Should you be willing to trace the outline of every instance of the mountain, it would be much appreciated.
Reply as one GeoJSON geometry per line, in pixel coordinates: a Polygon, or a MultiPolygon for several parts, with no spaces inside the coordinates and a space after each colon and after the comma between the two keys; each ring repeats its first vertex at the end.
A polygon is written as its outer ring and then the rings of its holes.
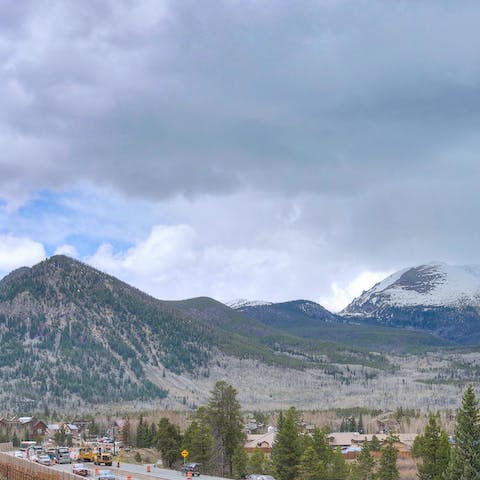
{"type": "Polygon", "coordinates": [[[322,306],[314,302],[306,300],[294,300],[294,301],[275,303],[263,303],[249,302],[245,301],[234,308],[250,317],[258,320],[265,324],[278,328],[304,328],[317,325],[320,322],[328,322],[337,321],[337,317],[322,306]]]}
{"type": "Polygon", "coordinates": [[[398,328],[386,327],[379,325],[371,325],[359,324],[356,319],[333,314],[317,303],[306,300],[295,300],[287,302],[263,304],[245,301],[237,306],[236,310],[249,317],[289,334],[299,336],[310,340],[314,339],[348,345],[352,348],[360,348],[380,352],[393,352],[402,353],[426,350],[442,346],[448,346],[449,342],[427,333],[415,332],[398,328]]]}
{"type": "Polygon", "coordinates": [[[461,266],[452,266],[441,263],[430,263],[400,270],[376,285],[356,299],[341,313],[348,319],[404,328],[412,328],[427,331],[459,344],[480,345],[480,266],[471,265],[461,266]]]}
{"type": "MultiPolygon", "coordinates": [[[[23,267],[12,272],[0,281],[0,407],[12,409],[51,406],[58,408],[79,408],[86,405],[138,401],[156,401],[171,395],[170,387],[179,399],[188,391],[191,399],[196,382],[209,377],[211,369],[218,368],[220,357],[225,364],[231,358],[256,361],[261,365],[300,370],[310,368],[333,372],[339,370],[330,366],[332,362],[379,367],[389,366],[384,357],[334,342],[300,338],[263,323],[210,298],[204,297],[181,301],[164,301],[156,299],[111,276],[66,256],[56,255],[30,268],[23,267]]],[[[248,370],[240,375],[250,375],[248,370]]]]}
{"type": "Polygon", "coordinates": [[[259,300],[237,299],[229,301],[225,302],[226,303],[224,304],[233,309],[240,309],[245,307],[256,306],[266,305],[270,305],[273,303],[271,302],[263,301],[259,300]]]}

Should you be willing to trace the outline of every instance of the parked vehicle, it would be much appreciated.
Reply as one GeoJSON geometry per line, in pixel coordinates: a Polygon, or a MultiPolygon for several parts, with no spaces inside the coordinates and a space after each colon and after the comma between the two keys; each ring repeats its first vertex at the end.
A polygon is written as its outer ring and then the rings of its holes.
{"type": "Polygon", "coordinates": [[[74,463],[72,467],[72,472],[75,474],[82,476],[88,476],[89,473],[87,468],[86,467],[83,463],[74,463]]]}
{"type": "Polygon", "coordinates": [[[46,454],[42,454],[38,456],[38,463],[45,466],[50,466],[52,465],[52,461],[50,457],[46,454]]]}
{"type": "Polygon", "coordinates": [[[15,450],[14,455],[16,458],[20,458],[25,459],[26,457],[24,452],[20,451],[16,451],[15,450]]]}
{"type": "Polygon", "coordinates": [[[116,480],[116,478],[114,474],[111,471],[107,470],[100,470],[98,476],[98,480],[116,480]]]}

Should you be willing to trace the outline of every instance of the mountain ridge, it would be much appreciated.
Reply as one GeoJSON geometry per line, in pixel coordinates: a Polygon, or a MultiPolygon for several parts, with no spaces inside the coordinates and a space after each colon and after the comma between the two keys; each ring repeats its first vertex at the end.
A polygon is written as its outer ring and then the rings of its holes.
{"type": "Polygon", "coordinates": [[[341,312],[342,316],[362,322],[405,328],[412,328],[429,332],[456,343],[474,345],[480,344],[480,335],[478,331],[480,326],[480,266],[474,265],[453,266],[438,262],[433,262],[400,270],[378,283],[355,299],[341,312]]]}

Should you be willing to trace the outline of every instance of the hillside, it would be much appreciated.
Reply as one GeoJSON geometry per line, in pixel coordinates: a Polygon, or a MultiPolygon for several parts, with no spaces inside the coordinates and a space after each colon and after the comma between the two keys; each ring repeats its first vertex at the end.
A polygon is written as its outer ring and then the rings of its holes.
{"type": "MultiPolygon", "coordinates": [[[[65,256],[55,256],[32,267],[15,270],[0,281],[0,376],[3,388],[0,394],[0,406],[12,408],[16,405],[54,405],[61,407],[117,402],[157,400],[168,395],[173,382],[189,382],[196,378],[208,378],[217,356],[256,360],[269,365],[293,369],[317,368],[333,372],[332,362],[384,367],[389,364],[384,357],[336,343],[307,340],[279,331],[209,298],[200,298],[177,302],[161,301],[89,266],[65,256]]],[[[182,390],[173,388],[178,396],[182,397],[182,390]]]]}
{"type": "Polygon", "coordinates": [[[355,348],[359,348],[379,352],[393,352],[400,353],[425,351],[444,346],[450,345],[450,343],[426,332],[419,332],[406,329],[393,328],[376,325],[360,324],[354,320],[333,314],[317,303],[305,300],[297,300],[288,302],[274,303],[242,302],[236,307],[238,311],[267,325],[291,335],[299,336],[310,340],[315,339],[327,342],[335,342],[355,348]]]}
{"type": "Polygon", "coordinates": [[[119,281],[88,266],[64,256],[55,256],[31,268],[21,268],[6,276],[0,283],[0,374],[4,388],[1,397],[2,403],[14,403],[18,397],[25,403],[38,401],[39,397],[46,403],[64,398],[68,403],[120,401],[161,397],[168,393],[146,379],[144,368],[146,364],[161,366],[175,372],[206,369],[210,356],[208,339],[211,334],[208,327],[198,324],[180,312],[119,281]]]}
{"type": "Polygon", "coordinates": [[[439,262],[404,269],[395,273],[373,287],[354,300],[341,314],[348,318],[360,322],[374,323],[389,326],[422,330],[433,333],[451,342],[470,345],[480,345],[480,267],[472,265],[462,266],[450,266],[439,262]]]}

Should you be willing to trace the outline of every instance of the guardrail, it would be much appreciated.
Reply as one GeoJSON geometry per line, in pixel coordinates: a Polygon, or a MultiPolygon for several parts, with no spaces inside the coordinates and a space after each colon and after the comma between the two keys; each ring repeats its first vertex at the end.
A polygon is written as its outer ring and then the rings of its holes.
{"type": "Polygon", "coordinates": [[[17,458],[4,452],[0,452],[0,478],[3,480],[78,480],[80,477],[69,472],[56,470],[50,468],[24,459],[17,458]]]}

